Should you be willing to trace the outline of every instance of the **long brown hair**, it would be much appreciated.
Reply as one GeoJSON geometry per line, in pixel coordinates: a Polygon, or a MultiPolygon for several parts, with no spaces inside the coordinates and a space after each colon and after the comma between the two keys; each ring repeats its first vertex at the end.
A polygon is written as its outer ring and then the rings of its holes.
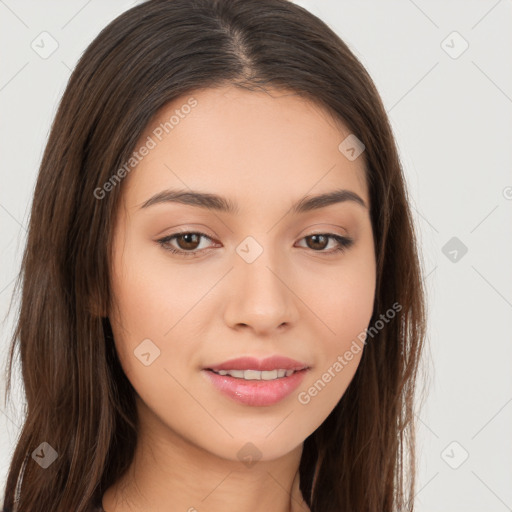
{"type": "Polygon", "coordinates": [[[395,303],[401,304],[400,314],[367,339],[359,367],[346,392],[324,423],[305,440],[300,467],[301,491],[312,512],[371,512],[412,511],[415,484],[414,415],[415,388],[425,334],[425,299],[417,243],[401,164],[385,109],[370,76],[342,40],[326,24],[306,10],[286,0],[150,0],[127,11],[110,23],[87,48],[70,77],[51,130],[37,179],[26,246],[14,294],[21,290],[20,310],[10,348],[7,384],[9,394],[14,353],[18,349],[26,399],[26,415],[8,472],[4,506],[5,511],[86,512],[129,467],[137,440],[137,419],[133,388],[124,374],[115,351],[109,321],[105,314],[111,304],[110,271],[113,223],[123,183],[98,200],[96,190],[108,181],[130,156],[139,137],[153,116],[175,97],[201,89],[231,84],[251,90],[268,87],[290,90],[325,108],[364,143],[365,170],[369,186],[377,268],[375,300],[371,326],[395,303]],[[49,467],[43,470],[31,455],[46,441],[59,455],[49,467]]]}

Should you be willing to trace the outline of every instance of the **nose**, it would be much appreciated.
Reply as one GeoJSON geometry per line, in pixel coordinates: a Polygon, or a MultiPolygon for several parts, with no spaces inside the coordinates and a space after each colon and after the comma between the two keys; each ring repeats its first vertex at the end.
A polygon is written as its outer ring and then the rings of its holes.
{"type": "Polygon", "coordinates": [[[297,322],[299,315],[297,304],[299,300],[292,274],[284,261],[278,261],[269,250],[264,250],[256,260],[250,263],[237,256],[231,276],[231,280],[229,298],[224,313],[225,321],[228,326],[234,329],[251,329],[256,335],[263,336],[275,334],[286,326],[289,328],[297,322]]]}

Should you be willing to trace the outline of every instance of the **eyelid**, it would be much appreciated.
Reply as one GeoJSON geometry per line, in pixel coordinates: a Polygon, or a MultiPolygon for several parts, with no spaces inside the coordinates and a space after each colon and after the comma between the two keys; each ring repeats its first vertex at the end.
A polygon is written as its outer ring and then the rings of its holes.
{"type": "Polygon", "coordinates": [[[344,237],[349,237],[348,230],[342,226],[337,224],[321,222],[317,222],[317,223],[310,225],[299,233],[299,237],[309,236],[316,234],[331,234],[344,237]],[[333,230],[341,230],[343,233],[335,233],[330,231],[333,230]],[[321,227],[316,228],[320,225],[321,227]]]}

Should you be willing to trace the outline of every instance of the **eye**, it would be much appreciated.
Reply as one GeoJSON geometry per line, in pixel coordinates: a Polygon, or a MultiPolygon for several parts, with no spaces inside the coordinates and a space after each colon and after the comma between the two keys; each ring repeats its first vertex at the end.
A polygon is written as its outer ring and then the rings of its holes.
{"type": "MultiPolygon", "coordinates": [[[[209,236],[201,232],[181,232],[169,235],[156,241],[166,250],[171,253],[186,257],[193,257],[206,249],[199,247],[202,238],[212,240],[209,236]],[[178,242],[178,249],[170,243],[174,241],[178,242]]],[[[351,238],[329,233],[319,233],[307,236],[302,239],[307,241],[307,247],[316,252],[328,254],[343,252],[353,245],[353,239],[351,238]],[[330,240],[336,241],[337,246],[328,251],[323,250],[327,247],[330,240]]]]}
{"type": "Polygon", "coordinates": [[[328,233],[319,233],[306,236],[301,240],[306,240],[307,246],[312,249],[316,252],[331,254],[346,251],[353,243],[353,239],[339,235],[328,233]],[[337,247],[329,251],[324,250],[328,244],[329,240],[333,240],[337,243],[337,247]]]}
{"type": "MultiPolygon", "coordinates": [[[[170,235],[156,241],[164,248],[164,249],[174,254],[178,254],[187,257],[192,257],[198,255],[198,243],[203,238],[210,240],[212,238],[201,232],[181,232],[170,235]],[[178,243],[178,248],[173,247],[170,242],[176,240],[178,243]]],[[[200,250],[205,250],[202,247],[200,250]]]]}

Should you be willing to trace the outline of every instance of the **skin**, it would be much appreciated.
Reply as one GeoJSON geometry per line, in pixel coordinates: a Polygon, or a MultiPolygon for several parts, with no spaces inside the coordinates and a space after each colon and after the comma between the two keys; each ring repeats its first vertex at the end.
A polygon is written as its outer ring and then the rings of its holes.
{"type": "Polygon", "coordinates": [[[136,391],[141,431],[134,461],[126,475],[106,491],[102,501],[106,512],[233,511],[273,512],[306,511],[299,488],[299,464],[304,440],[321,425],[345,392],[356,371],[362,355],[361,349],[308,404],[299,403],[298,394],[308,390],[348,349],[369,324],[373,308],[376,272],[370,210],[350,200],[300,214],[289,214],[290,206],[301,198],[343,188],[355,192],[370,206],[362,156],[350,162],[337,148],[350,131],[321,108],[289,91],[252,92],[230,87],[201,90],[174,100],[160,111],[140,139],[139,148],[159,123],[164,122],[192,96],[198,102],[123,181],[122,202],[116,222],[111,280],[115,306],[109,313],[121,365],[136,391]],[[220,393],[204,376],[203,367],[247,354],[259,358],[277,354],[306,362],[310,367],[300,388],[274,406],[259,407],[240,404],[220,393]],[[177,203],[160,203],[141,209],[141,205],[157,192],[177,187],[222,195],[239,204],[239,213],[235,215],[177,203]],[[156,241],[179,230],[204,232],[211,238],[175,239],[166,246],[198,253],[195,258],[172,254],[156,241]],[[235,248],[249,235],[264,249],[260,256],[250,264],[240,257],[235,248]],[[160,349],[160,355],[147,367],[133,353],[144,339],[149,339],[160,349]],[[310,234],[330,233],[353,237],[354,244],[344,251],[328,254],[339,245],[333,238],[310,240],[310,234]],[[250,467],[240,460],[237,453],[249,441],[257,448],[262,457],[250,467]]]}

